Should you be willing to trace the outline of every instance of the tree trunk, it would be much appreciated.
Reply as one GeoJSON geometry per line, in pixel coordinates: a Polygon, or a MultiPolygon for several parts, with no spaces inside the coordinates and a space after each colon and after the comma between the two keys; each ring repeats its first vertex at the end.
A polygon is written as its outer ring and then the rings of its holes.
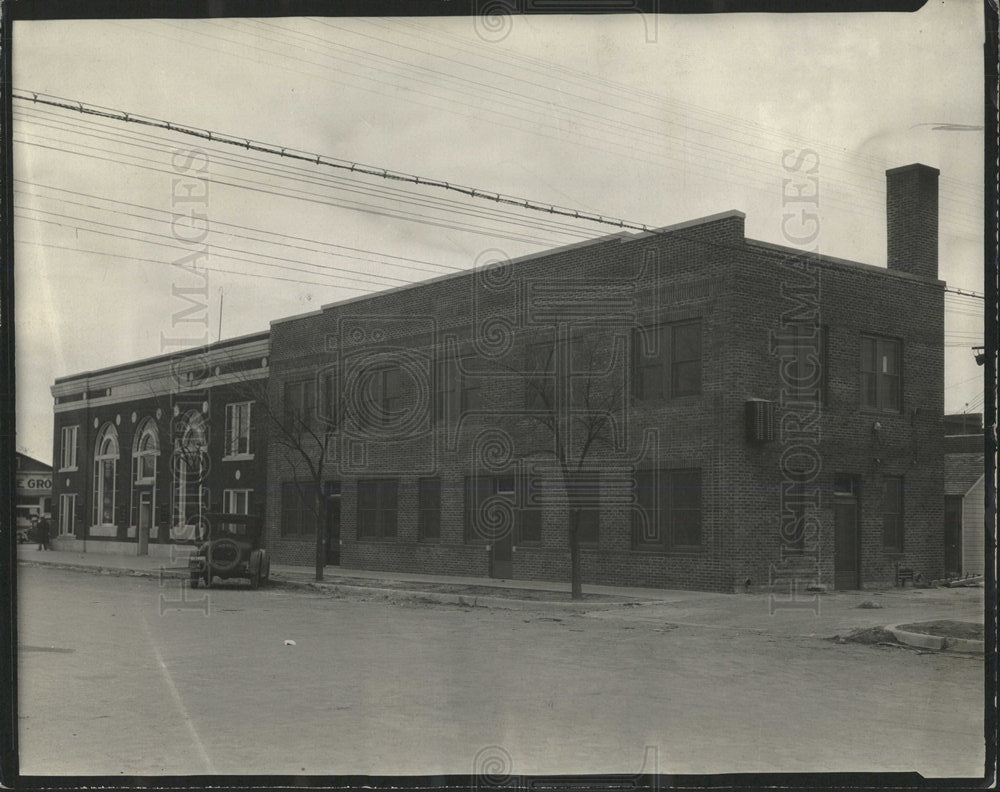
{"type": "Polygon", "coordinates": [[[582,585],[580,563],[579,539],[578,534],[580,509],[572,509],[570,513],[570,534],[571,578],[571,598],[574,600],[582,599],[582,585]]]}
{"type": "Polygon", "coordinates": [[[323,581],[325,561],[325,525],[326,505],[321,486],[317,485],[315,497],[316,501],[315,513],[317,518],[316,523],[315,571],[315,579],[317,583],[323,581]]]}

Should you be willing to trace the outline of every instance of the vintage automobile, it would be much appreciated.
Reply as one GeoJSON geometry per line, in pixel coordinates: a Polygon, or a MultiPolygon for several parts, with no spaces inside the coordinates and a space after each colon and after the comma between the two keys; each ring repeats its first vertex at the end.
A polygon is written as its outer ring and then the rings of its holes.
{"type": "Polygon", "coordinates": [[[219,513],[203,514],[203,524],[208,526],[207,535],[194,554],[189,559],[190,585],[195,589],[202,581],[208,588],[215,578],[249,578],[251,588],[255,589],[268,582],[270,569],[270,559],[268,551],[262,547],[262,523],[256,516],[219,513]]]}

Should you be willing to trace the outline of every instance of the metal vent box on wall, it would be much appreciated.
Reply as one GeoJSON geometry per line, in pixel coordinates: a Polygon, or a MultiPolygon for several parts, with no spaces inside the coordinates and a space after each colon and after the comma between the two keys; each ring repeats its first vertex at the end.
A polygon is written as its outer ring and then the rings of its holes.
{"type": "Polygon", "coordinates": [[[761,399],[751,399],[745,403],[747,439],[751,442],[757,443],[772,442],[775,438],[775,407],[774,402],[761,399]]]}

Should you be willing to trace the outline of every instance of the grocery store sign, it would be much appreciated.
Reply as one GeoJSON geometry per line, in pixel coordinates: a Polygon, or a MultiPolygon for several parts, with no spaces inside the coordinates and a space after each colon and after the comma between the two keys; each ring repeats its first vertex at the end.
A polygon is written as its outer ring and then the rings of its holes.
{"type": "Polygon", "coordinates": [[[17,476],[16,486],[18,490],[37,491],[51,491],[52,485],[52,481],[51,477],[34,476],[17,476]]]}

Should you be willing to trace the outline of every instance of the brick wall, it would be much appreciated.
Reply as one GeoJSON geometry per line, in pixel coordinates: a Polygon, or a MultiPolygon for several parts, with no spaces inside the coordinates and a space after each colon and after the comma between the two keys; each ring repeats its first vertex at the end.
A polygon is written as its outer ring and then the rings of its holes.
{"type": "MultiPolygon", "coordinates": [[[[861,585],[889,585],[898,563],[928,578],[938,575],[943,564],[941,426],[943,403],[943,294],[936,282],[883,269],[830,261],[816,264],[818,322],[828,327],[828,401],[816,423],[815,453],[819,459],[816,552],[791,564],[781,562],[780,516],[781,456],[788,440],[758,446],[746,442],[744,402],[753,397],[781,403],[780,359],[770,351],[769,339],[794,301],[787,292],[808,269],[783,263],[790,253],[744,240],[742,215],[730,214],[665,233],[645,236],[618,235],[520,262],[509,268],[463,275],[337,305],[272,325],[272,398],[279,402],[285,381],[323,370],[346,372],[357,363],[393,353],[415,367],[428,366],[426,389],[414,375],[403,402],[426,404],[435,366],[452,352],[471,354],[487,373],[481,392],[483,413],[442,428],[420,414],[404,432],[378,438],[343,422],[323,476],[342,481],[341,564],[346,567],[472,575],[489,574],[489,553],[485,545],[467,543],[462,488],[463,478],[486,464],[479,442],[492,430],[505,432],[517,457],[539,455],[538,423],[503,412],[523,404],[523,382],[510,374],[523,366],[525,343],[553,319],[585,304],[588,317],[617,314],[622,328],[698,317],[701,321],[701,393],[647,405],[628,400],[621,448],[602,457],[604,464],[702,469],[701,547],[693,551],[640,552],[632,549],[630,507],[626,504],[602,504],[598,547],[581,552],[584,582],[729,591],[768,583],[777,568],[833,585],[833,476],[841,472],[859,479],[861,585]],[[900,339],[903,351],[903,409],[896,413],[865,412],[860,406],[860,337],[863,332],[900,339]],[[400,482],[396,538],[358,540],[356,481],[364,476],[396,476],[400,482]],[[883,549],[879,483],[885,474],[903,475],[906,489],[904,550],[894,554],[883,549]],[[442,478],[441,541],[417,540],[416,480],[431,473],[442,478]],[[640,454],[646,432],[658,433],[658,445],[640,454]]],[[[546,508],[541,545],[517,545],[512,553],[514,578],[569,580],[566,509],[546,508]]],[[[312,563],[315,543],[282,539],[280,497],[268,501],[267,523],[276,562],[312,563]]],[[[267,476],[273,492],[306,469],[272,452],[267,476]]],[[[597,357],[611,366],[610,340],[597,357]]]]}

